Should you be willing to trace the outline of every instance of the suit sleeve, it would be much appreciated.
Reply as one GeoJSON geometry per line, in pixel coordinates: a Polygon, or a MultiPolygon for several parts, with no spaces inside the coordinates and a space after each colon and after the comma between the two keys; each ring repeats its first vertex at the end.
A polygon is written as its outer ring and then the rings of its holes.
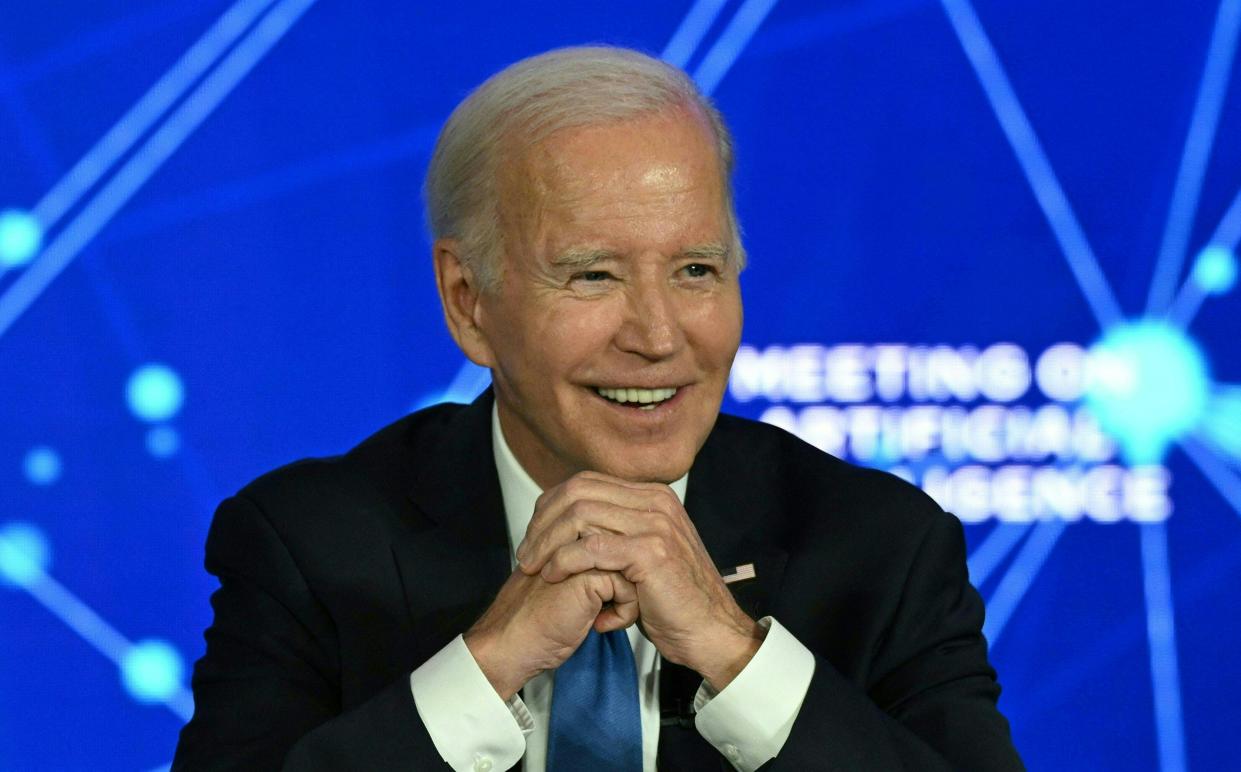
{"type": "Polygon", "coordinates": [[[243,495],[226,500],[216,512],[207,541],[206,569],[221,580],[212,598],[214,621],[205,633],[207,652],[196,664],[192,681],[196,713],[182,731],[173,765],[173,770],[243,770],[447,769],[419,717],[406,674],[365,702],[342,713],[339,654],[334,623],[315,597],[293,556],[259,507],[243,495]]]}
{"type": "Polygon", "coordinates": [[[779,755],[764,769],[781,770],[974,770],[996,772],[1025,769],[1011,741],[1008,724],[996,707],[1000,689],[987,659],[986,643],[981,632],[984,611],[981,599],[968,581],[961,525],[956,518],[938,511],[921,542],[908,574],[896,613],[875,655],[874,680],[863,690],[845,678],[824,657],[816,656],[814,675],[793,728],[779,755]]]}

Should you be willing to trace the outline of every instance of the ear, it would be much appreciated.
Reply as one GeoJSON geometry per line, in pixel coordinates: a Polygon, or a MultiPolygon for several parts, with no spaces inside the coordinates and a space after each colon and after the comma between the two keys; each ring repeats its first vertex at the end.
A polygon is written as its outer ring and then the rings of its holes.
{"type": "Polygon", "coordinates": [[[436,240],[432,247],[437,287],[449,331],[459,347],[470,360],[481,366],[491,368],[494,362],[492,350],[480,325],[480,304],[482,292],[473,273],[462,259],[461,246],[456,239],[444,238],[436,240]]]}

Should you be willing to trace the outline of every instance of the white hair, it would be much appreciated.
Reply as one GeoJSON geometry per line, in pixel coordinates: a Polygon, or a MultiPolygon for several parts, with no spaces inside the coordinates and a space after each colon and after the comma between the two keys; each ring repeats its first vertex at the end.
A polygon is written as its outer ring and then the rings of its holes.
{"type": "Polygon", "coordinates": [[[731,234],[730,259],[738,271],[744,266],[745,258],[732,199],[731,174],[734,162],[732,140],[720,114],[682,70],[638,51],[610,46],[583,46],[557,49],[519,61],[489,78],[457,105],[440,132],[425,179],[423,191],[428,225],[434,238],[456,238],[461,244],[462,258],[483,289],[494,289],[500,280],[502,237],[498,215],[497,170],[506,151],[533,146],[559,130],[618,122],[681,107],[701,112],[714,135],[731,234]]]}

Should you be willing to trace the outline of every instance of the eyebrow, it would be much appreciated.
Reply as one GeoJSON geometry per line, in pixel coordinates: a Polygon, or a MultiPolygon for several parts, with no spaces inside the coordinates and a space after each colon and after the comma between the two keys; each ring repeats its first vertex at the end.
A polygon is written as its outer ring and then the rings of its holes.
{"type": "MultiPolygon", "coordinates": [[[[553,266],[579,269],[588,267],[605,260],[617,257],[617,253],[606,248],[584,247],[570,247],[557,255],[550,261],[553,266]]],[[[728,261],[731,251],[728,247],[717,244],[702,244],[685,248],[678,253],[677,257],[693,259],[728,261]]]]}
{"type": "Polygon", "coordinates": [[[570,247],[552,258],[551,263],[555,267],[584,268],[610,258],[616,257],[616,253],[606,249],[590,247],[570,247]]]}
{"type": "Polygon", "coordinates": [[[717,244],[704,244],[688,247],[680,252],[680,257],[702,259],[706,260],[711,259],[727,262],[731,251],[728,247],[717,244]]]}

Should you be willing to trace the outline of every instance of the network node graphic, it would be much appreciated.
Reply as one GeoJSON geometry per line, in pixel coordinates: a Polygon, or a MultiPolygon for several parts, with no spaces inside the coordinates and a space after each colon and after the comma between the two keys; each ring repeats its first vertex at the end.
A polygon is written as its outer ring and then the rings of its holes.
{"type": "Polygon", "coordinates": [[[42,530],[32,524],[21,522],[12,522],[0,527],[0,583],[15,587],[27,587],[41,577],[51,565],[51,551],[50,544],[42,530]]]}
{"type": "Polygon", "coordinates": [[[185,399],[183,383],[179,375],[168,366],[161,364],[146,364],[135,370],[129,378],[126,388],[127,403],[132,413],[141,420],[152,423],[165,421],[175,416],[181,408],[185,399]]]}
{"type": "Polygon", "coordinates": [[[1233,251],[1225,247],[1214,245],[1208,247],[1201,252],[1194,263],[1192,279],[1200,289],[1211,294],[1223,294],[1235,287],[1238,271],[1237,258],[1233,251]]]}
{"type": "Polygon", "coordinates": [[[1206,411],[1211,388],[1211,381],[1206,358],[1197,343],[1185,332],[1164,322],[1150,320],[1123,324],[1111,328],[1092,349],[1093,368],[1085,400],[1104,429],[1119,442],[1126,460],[1132,464],[1156,464],[1163,460],[1170,445],[1200,424],[1206,411]]]}
{"type": "Polygon", "coordinates": [[[28,481],[33,485],[46,487],[53,484],[59,479],[62,473],[62,461],[60,456],[53,448],[41,445],[30,449],[26,454],[23,460],[23,471],[28,481]]]}
{"type": "Polygon", "coordinates": [[[185,668],[182,656],[166,641],[151,639],[135,643],[122,658],[120,665],[123,684],[129,693],[140,702],[155,703],[169,699],[181,686],[185,668]]]}
{"type": "Polygon", "coordinates": [[[166,425],[161,425],[150,428],[146,433],[145,442],[148,452],[155,458],[165,459],[175,455],[180,448],[181,442],[180,435],[173,427],[166,425]]]}
{"type": "Polygon", "coordinates": [[[21,266],[29,262],[38,252],[42,242],[43,230],[37,219],[29,213],[21,210],[10,209],[0,212],[0,271],[21,266]]]}

